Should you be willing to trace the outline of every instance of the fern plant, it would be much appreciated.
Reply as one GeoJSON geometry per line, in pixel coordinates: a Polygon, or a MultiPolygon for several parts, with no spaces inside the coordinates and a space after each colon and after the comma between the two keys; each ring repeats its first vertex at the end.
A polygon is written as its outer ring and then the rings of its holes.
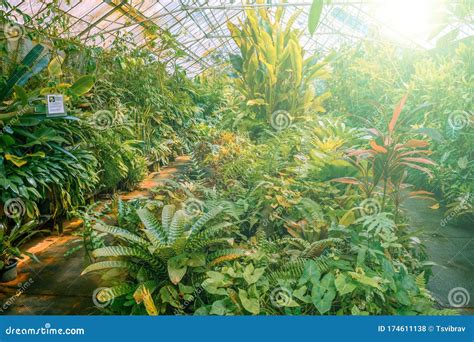
{"type": "Polygon", "coordinates": [[[95,223],[94,230],[112,235],[119,243],[96,249],[92,252],[92,257],[100,259],[87,267],[81,274],[97,271],[104,271],[113,269],[125,271],[128,277],[127,282],[101,291],[97,294],[97,300],[104,302],[109,302],[118,297],[133,294],[133,301],[138,304],[143,302],[146,310],[149,314],[166,312],[170,305],[178,309],[182,307],[180,294],[182,287],[190,288],[183,284],[187,282],[193,283],[193,279],[204,272],[210,267],[225,261],[236,259],[247,253],[243,250],[230,248],[233,242],[229,234],[232,230],[232,223],[225,221],[211,224],[223,211],[223,207],[215,206],[193,222],[188,222],[189,218],[182,209],[177,210],[175,205],[165,205],[162,210],[161,221],[150,209],[142,208],[135,211],[141,222],[139,229],[133,232],[129,229],[108,225],[102,222],[95,223]]]}

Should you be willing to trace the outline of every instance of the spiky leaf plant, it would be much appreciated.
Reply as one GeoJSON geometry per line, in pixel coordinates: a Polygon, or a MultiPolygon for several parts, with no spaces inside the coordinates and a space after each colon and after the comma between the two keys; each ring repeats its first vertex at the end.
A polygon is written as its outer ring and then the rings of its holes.
{"type": "MultiPolygon", "coordinates": [[[[178,309],[182,309],[178,290],[188,280],[192,283],[193,277],[203,273],[210,267],[228,260],[233,260],[246,254],[244,250],[230,248],[233,242],[229,235],[233,225],[227,221],[217,222],[218,217],[222,218],[223,208],[217,205],[192,222],[183,210],[176,210],[175,205],[165,205],[161,214],[161,219],[151,211],[145,208],[135,210],[141,222],[140,227],[133,232],[127,229],[108,225],[102,222],[97,222],[93,228],[98,231],[109,234],[115,238],[113,245],[99,248],[92,251],[92,256],[99,259],[84,269],[82,275],[95,271],[117,270],[127,272],[127,291],[124,290],[124,283],[106,290],[107,301],[120,296],[133,294],[133,298],[137,304],[143,303],[148,314],[165,313],[170,305],[178,309]]],[[[105,294],[98,293],[98,299],[105,296],[105,294]]]]}

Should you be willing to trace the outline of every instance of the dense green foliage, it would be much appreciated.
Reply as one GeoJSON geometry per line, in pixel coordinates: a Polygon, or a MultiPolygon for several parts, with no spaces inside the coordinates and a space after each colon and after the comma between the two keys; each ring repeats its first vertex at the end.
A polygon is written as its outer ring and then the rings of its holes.
{"type": "MultiPolygon", "coordinates": [[[[376,56],[382,52],[376,47],[363,47],[365,55],[373,50],[374,56],[347,57],[354,50],[346,50],[323,63],[332,65],[333,72],[324,85],[333,97],[310,98],[319,101],[317,105],[300,106],[281,94],[273,96],[274,87],[286,86],[284,94],[300,94],[301,85],[289,76],[280,82],[273,81],[272,65],[282,67],[287,75],[305,74],[302,79],[322,68],[300,69],[304,62],[296,42],[287,44],[287,53],[278,50],[280,30],[278,17],[273,21],[266,11],[250,11],[242,29],[230,27],[243,55],[231,58],[238,77],[234,87],[219,87],[226,102],[212,104],[217,116],[195,127],[200,140],[192,149],[192,164],[181,184],[157,189],[157,196],[164,213],[142,209],[145,203],[123,211],[141,218],[130,229],[105,228],[97,216],[89,226],[92,232],[106,232],[118,238],[112,248],[97,235],[91,244],[100,247],[93,255],[95,261],[85,272],[108,268],[123,268],[128,288],[117,293],[114,286],[99,294],[111,312],[231,315],[242,314],[431,314],[452,312],[436,310],[430,294],[425,285],[430,274],[424,248],[409,227],[401,206],[405,196],[435,198],[433,194],[422,188],[434,184],[439,166],[433,160],[441,147],[435,125],[429,116],[433,109],[421,101],[415,102],[415,89],[428,81],[424,78],[408,89],[389,78],[376,56]],[[200,267],[189,266],[191,251],[180,257],[193,235],[193,225],[215,217],[215,208],[219,208],[226,217],[219,219],[221,231],[217,232],[214,223],[206,224],[204,231],[216,233],[199,245],[200,267]],[[186,210],[191,190],[203,219],[185,215],[184,220],[188,222],[178,234],[164,223],[171,219],[169,202],[186,210]],[[168,253],[167,274],[161,248],[169,248],[170,243],[164,241],[151,250],[150,230],[162,239],[168,236],[182,236],[182,245],[168,253]],[[148,277],[138,277],[137,268],[113,261],[119,256],[130,256],[143,273],[162,274],[148,285],[148,277]],[[276,127],[270,116],[276,110],[291,112],[288,123],[276,127]],[[155,271],[151,261],[162,265],[160,271],[155,271]],[[139,256],[130,246],[142,248],[139,256]],[[220,244],[233,248],[219,251],[220,244]]],[[[392,55],[394,62],[420,69],[425,57],[414,54],[408,61],[392,55]]],[[[434,84],[431,91],[424,86],[423,91],[438,101],[440,97],[430,93],[439,88],[434,84]]],[[[289,28],[284,32],[290,39],[295,33],[289,28]]],[[[412,77],[410,69],[404,68],[407,77],[412,77]]],[[[459,76],[453,73],[453,82],[459,82],[459,76]]],[[[467,108],[463,101],[458,108],[467,108]]]]}
{"type": "MultiPolygon", "coordinates": [[[[344,48],[333,62],[333,77],[326,83],[332,94],[329,105],[334,112],[346,117],[352,127],[366,127],[369,122],[378,128],[383,128],[394,100],[408,93],[407,108],[410,114],[404,119],[404,126],[411,127],[414,131],[425,134],[432,142],[432,152],[431,159],[437,163],[432,170],[433,176],[426,180],[414,179],[427,189],[435,192],[444,204],[457,208],[464,198],[471,197],[474,190],[472,179],[472,155],[474,139],[472,131],[473,113],[473,103],[472,92],[474,85],[472,54],[472,42],[464,42],[446,49],[423,52],[398,49],[388,44],[363,44],[356,48],[344,48]]],[[[464,215],[472,217],[472,207],[457,211],[458,216],[464,215]]]]}
{"type": "MultiPolygon", "coordinates": [[[[60,230],[61,217],[99,193],[133,189],[144,177],[149,170],[155,170],[189,149],[195,139],[192,127],[209,112],[203,99],[212,95],[213,89],[191,82],[181,70],[168,71],[165,64],[155,60],[145,51],[127,50],[119,40],[112,52],[83,46],[76,42],[59,39],[49,41],[46,32],[34,31],[17,40],[2,38],[0,48],[0,67],[2,74],[0,81],[0,181],[0,222],[9,230],[35,220],[40,226],[52,218],[60,230]],[[66,116],[53,118],[47,115],[46,94],[63,94],[66,108],[66,116]]],[[[2,23],[11,19],[2,18],[2,23]]]]}
{"type": "Polygon", "coordinates": [[[432,199],[434,209],[447,203],[458,217],[472,218],[472,155],[472,101],[472,47],[462,44],[448,50],[424,52],[399,50],[390,45],[367,44],[343,49],[322,60],[319,56],[305,56],[298,39],[300,32],[292,27],[298,13],[283,25],[283,7],[274,12],[250,9],[240,27],[228,25],[241,54],[231,57],[232,72],[225,75],[213,69],[192,80],[151,57],[148,52],[129,50],[117,40],[114,53],[83,47],[72,41],[57,40],[48,49],[39,45],[20,57],[7,46],[3,46],[0,121],[0,201],[5,207],[0,216],[3,262],[21,254],[14,241],[28,239],[38,217],[59,217],[74,209],[83,219],[82,243],[91,261],[82,273],[99,272],[107,286],[94,293],[94,303],[111,314],[250,315],[394,315],[443,314],[455,311],[438,309],[426,286],[431,272],[425,251],[405,215],[402,203],[407,196],[432,199]],[[116,197],[102,207],[96,204],[84,209],[87,199],[97,193],[131,189],[148,173],[184,153],[191,155],[190,169],[177,181],[167,181],[152,191],[155,198],[125,202],[116,197]],[[68,116],[53,119],[46,116],[44,94],[66,94],[68,116]]]}

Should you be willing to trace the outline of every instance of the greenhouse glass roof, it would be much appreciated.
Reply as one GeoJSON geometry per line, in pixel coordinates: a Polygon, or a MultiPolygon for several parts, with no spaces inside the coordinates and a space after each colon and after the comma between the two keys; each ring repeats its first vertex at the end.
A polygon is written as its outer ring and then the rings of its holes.
{"type": "MultiPolygon", "coordinates": [[[[287,8],[286,19],[296,10],[302,11],[295,25],[306,32],[301,39],[306,52],[326,52],[343,44],[350,44],[363,39],[391,39],[402,45],[429,49],[434,44],[429,36],[434,24],[429,22],[426,9],[433,8],[432,2],[437,0],[374,0],[370,1],[342,0],[325,1],[320,23],[315,34],[311,37],[306,29],[309,11],[312,1],[289,1],[269,0],[262,4],[255,4],[255,1],[183,0],[179,1],[163,0],[133,0],[129,1],[111,0],[100,1],[96,0],[41,1],[27,0],[13,0],[8,3],[33,17],[33,25],[47,25],[54,12],[49,10],[52,3],[58,3],[59,10],[68,15],[67,27],[57,34],[64,37],[77,37],[87,44],[108,48],[118,38],[131,45],[150,47],[150,42],[157,42],[170,35],[176,38],[179,49],[184,52],[177,60],[175,54],[160,57],[166,60],[176,59],[177,64],[187,70],[190,75],[195,75],[225,59],[227,55],[236,51],[236,47],[227,28],[226,22],[230,20],[235,23],[245,16],[245,9],[260,7],[274,8],[281,5],[287,8]]],[[[474,29],[471,21],[453,22],[444,31],[456,29],[460,38],[474,35],[474,29]]],[[[20,15],[17,20],[22,24],[22,19],[20,15]]]]}

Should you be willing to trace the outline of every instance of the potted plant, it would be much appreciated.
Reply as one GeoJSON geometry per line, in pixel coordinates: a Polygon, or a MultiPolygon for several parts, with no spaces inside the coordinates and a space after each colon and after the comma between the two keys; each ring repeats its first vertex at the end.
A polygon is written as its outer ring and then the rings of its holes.
{"type": "Polygon", "coordinates": [[[8,229],[4,224],[0,223],[0,282],[8,282],[17,278],[17,269],[18,259],[22,259],[25,254],[37,260],[33,254],[21,251],[20,249],[22,245],[34,235],[41,231],[33,229],[37,226],[37,221],[31,221],[24,224],[17,223],[12,229],[8,229]]]}

